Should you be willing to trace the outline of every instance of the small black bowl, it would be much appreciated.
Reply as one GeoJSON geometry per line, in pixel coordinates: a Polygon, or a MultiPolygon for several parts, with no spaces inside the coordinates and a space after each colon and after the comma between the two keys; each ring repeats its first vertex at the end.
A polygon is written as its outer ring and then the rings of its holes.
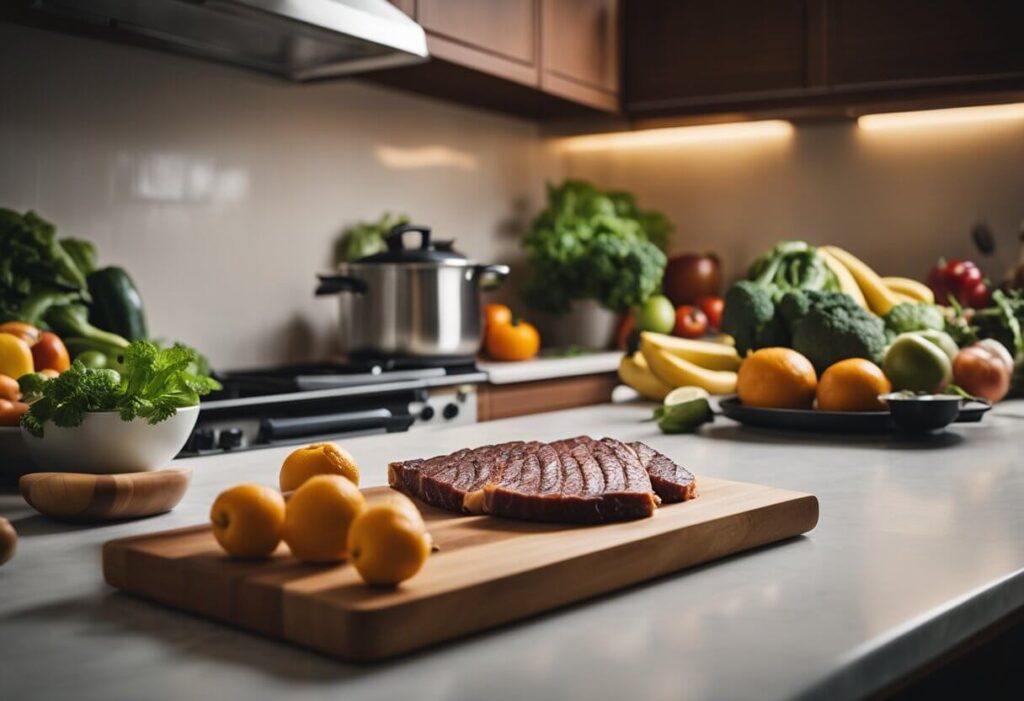
{"type": "Polygon", "coordinates": [[[892,420],[897,429],[907,432],[920,433],[941,430],[957,419],[960,412],[962,401],[961,397],[954,395],[908,395],[901,393],[892,393],[879,397],[887,402],[891,413],[892,420]]]}

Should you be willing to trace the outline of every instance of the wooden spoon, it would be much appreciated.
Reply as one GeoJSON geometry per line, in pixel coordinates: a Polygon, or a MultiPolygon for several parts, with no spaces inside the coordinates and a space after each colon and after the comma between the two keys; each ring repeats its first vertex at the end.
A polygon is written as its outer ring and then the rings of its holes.
{"type": "Polygon", "coordinates": [[[135,518],[164,513],[174,508],[184,495],[191,477],[192,468],[171,468],[155,471],[106,475],[96,474],[47,472],[26,474],[19,479],[19,486],[23,498],[39,512],[57,519],[84,521],[99,521],[135,518]]]}

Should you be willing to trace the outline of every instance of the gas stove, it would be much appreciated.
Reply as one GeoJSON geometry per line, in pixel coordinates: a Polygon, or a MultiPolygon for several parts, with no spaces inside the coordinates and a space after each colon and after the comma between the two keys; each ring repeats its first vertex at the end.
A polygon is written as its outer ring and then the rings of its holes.
{"type": "Polygon", "coordinates": [[[209,455],[362,435],[476,423],[476,385],[487,379],[471,359],[455,358],[429,361],[405,360],[361,360],[353,362],[294,365],[273,368],[214,373],[224,388],[202,399],[197,424],[179,457],[209,455]]]}

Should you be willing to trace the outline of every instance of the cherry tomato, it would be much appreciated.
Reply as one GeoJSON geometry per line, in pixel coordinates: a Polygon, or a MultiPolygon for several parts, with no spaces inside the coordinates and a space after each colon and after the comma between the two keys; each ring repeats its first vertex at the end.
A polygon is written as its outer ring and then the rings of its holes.
{"type": "Polygon", "coordinates": [[[685,338],[697,338],[705,334],[708,329],[708,319],[704,312],[700,309],[696,307],[688,305],[680,306],[676,311],[676,319],[673,334],[685,338]]]}
{"type": "Polygon", "coordinates": [[[486,349],[489,356],[497,360],[508,361],[515,361],[526,360],[536,355],[540,347],[540,335],[534,326],[524,321],[514,320],[508,323],[499,324],[489,327],[486,338],[486,349]]]}
{"type": "Polygon", "coordinates": [[[721,327],[721,323],[724,306],[724,299],[720,297],[706,297],[701,299],[698,305],[707,318],[708,324],[711,328],[718,329],[721,327]]]}
{"type": "Polygon", "coordinates": [[[38,371],[46,369],[51,369],[59,373],[63,372],[70,368],[70,359],[68,351],[61,339],[55,334],[51,332],[44,332],[40,334],[39,339],[31,348],[35,369],[38,371]]]}

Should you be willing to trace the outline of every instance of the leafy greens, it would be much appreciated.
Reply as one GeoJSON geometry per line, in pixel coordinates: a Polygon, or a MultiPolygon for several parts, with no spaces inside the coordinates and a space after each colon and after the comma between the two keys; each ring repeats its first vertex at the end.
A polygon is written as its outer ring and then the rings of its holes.
{"type": "Polygon", "coordinates": [[[0,320],[15,319],[38,325],[46,310],[54,304],[65,304],[69,299],[89,301],[84,266],[91,265],[96,253],[86,242],[69,239],[57,240],[55,226],[30,211],[22,215],[10,209],[0,208],[0,249],[5,253],[0,259],[0,320]]]}
{"type": "Polygon", "coordinates": [[[30,409],[23,415],[22,424],[34,435],[42,437],[48,420],[61,427],[72,427],[81,424],[86,412],[117,411],[124,422],[140,418],[153,425],[171,417],[177,409],[198,404],[200,397],[221,387],[218,382],[202,373],[202,359],[195,350],[182,345],[161,349],[151,342],[140,340],[132,343],[124,350],[123,373],[108,369],[92,369],[77,361],[66,371],[51,380],[39,374],[26,375],[20,382],[21,390],[30,403],[30,409]]]}
{"type": "Polygon", "coordinates": [[[620,311],[640,303],[660,290],[666,259],[663,251],[672,227],[666,218],[658,212],[639,210],[631,194],[618,192],[603,192],[586,181],[568,180],[560,185],[549,184],[547,188],[548,205],[533,221],[523,243],[532,275],[524,291],[527,304],[535,309],[555,313],[567,313],[573,300],[593,298],[609,310],[620,311]]]}

